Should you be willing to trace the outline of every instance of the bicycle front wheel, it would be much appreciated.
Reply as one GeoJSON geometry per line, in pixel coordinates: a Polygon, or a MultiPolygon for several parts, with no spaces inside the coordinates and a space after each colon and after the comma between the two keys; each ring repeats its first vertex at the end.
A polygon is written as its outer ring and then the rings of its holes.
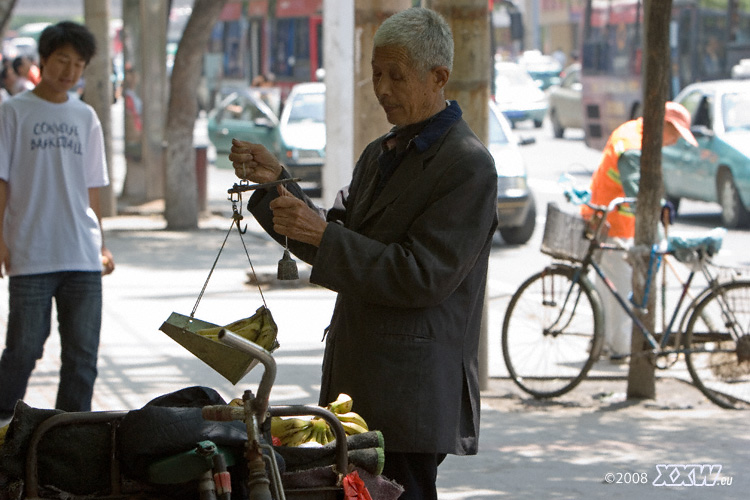
{"type": "Polygon", "coordinates": [[[603,337],[603,314],[598,295],[587,278],[583,276],[576,277],[576,269],[568,266],[549,267],[527,279],[519,288],[511,299],[504,318],[502,334],[502,351],[510,377],[521,389],[537,398],[547,398],[559,396],[573,389],[585,376],[600,354],[603,337]]]}
{"type": "Polygon", "coordinates": [[[697,305],[688,322],[684,342],[687,368],[697,388],[711,401],[724,408],[750,408],[750,281],[738,281],[725,284],[710,293],[697,305]]]}

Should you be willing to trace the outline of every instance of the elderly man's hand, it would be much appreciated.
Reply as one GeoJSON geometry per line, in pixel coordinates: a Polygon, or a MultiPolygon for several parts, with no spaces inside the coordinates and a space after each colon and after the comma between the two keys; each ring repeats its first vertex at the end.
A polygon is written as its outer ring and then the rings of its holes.
{"type": "Polygon", "coordinates": [[[232,139],[232,143],[231,152],[228,157],[234,168],[237,177],[257,183],[263,183],[277,180],[280,176],[283,167],[277,159],[262,145],[236,139],[232,139]]]}
{"type": "Polygon", "coordinates": [[[309,207],[302,201],[295,197],[283,186],[278,186],[277,189],[280,196],[272,201],[269,205],[273,212],[274,231],[291,239],[319,247],[325,230],[328,223],[316,212],[309,207]]]}

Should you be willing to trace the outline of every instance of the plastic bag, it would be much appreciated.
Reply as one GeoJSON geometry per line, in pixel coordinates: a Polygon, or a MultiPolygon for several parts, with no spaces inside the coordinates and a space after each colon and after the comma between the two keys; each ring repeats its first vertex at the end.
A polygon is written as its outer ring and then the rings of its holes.
{"type": "Polygon", "coordinates": [[[343,480],[343,488],[346,500],[373,500],[363,481],[356,470],[346,475],[343,480]]]}

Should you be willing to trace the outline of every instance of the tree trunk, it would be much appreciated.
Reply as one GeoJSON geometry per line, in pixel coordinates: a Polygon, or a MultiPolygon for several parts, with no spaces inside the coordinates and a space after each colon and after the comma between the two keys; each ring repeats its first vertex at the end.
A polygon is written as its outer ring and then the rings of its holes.
{"type": "MultiPolygon", "coordinates": [[[[490,22],[488,6],[486,0],[425,0],[425,6],[441,13],[452,27],[455,49],[453,69],[446,90],[446,98],[458,101],[462,109],[464,118],[476,134],[487,145],[489,141],[489,125],[490,73],[487,68],[493,68],[493,57],[490,42],[490,22]]],[[[488,345],[487,319],[488,301],[485,293],[479,352],[480,389],[485,390],[488,384],[488,345]]]]}
{"type": "Polygon", "coordinates": [[[128,112],[125,113],[127,170],[123,192],[123,198],[127,203],[136,204],[164,198],[164,176],[163,145],[166,110],[164,105],[166,93],[166,30],[168,22],[168,3],[157,0],[123,0],[123,24],[125,35],[125,48],[126,64],[130,65],[135,72],[137,84],[135,89],[138,97],[142,102],[140,117],[142,128],[134,138],[129,133],[128,112]]]}
{"type": "Polygon", "coordinates": [[[0,0],[0,40],[4,40],[4,33],[12,15],[13,10],[17,1],[18,0],[0,0]]]}
{"type": "Polygon", "coordinates": [[[425,6],[441,13],[451,26],[455,45],[454,64],[446,90],[446,98],[458,101],[463,111],[464,118],[478,136],[486,144],[488,140],[488,103],[490,96],[490,75],[486,69],[492,65],[489,32],[489,14],[487,1],[482,0],[425,0],[425,6]]]}
{"type": "Polygon", "coordinates": [[[367,144],[392,128],[373,91],[371,62],[373,45],[373,40],[375,33],[384,20],[396,13],[411,7],[411,0],[356,0],[355,5],[354,21],[355,25],[355,46],[354,77],[354,108],[353,112],[354,140],[352,166],[367,144]]]}
{"type": "Polygon", "coordinates": [[[169,12],[167,3],[153,0],[141,0],[140,7],[141,39],[140,54],[142,63],[143,123],[142,161],[145,167],[146,188],[145,193],[145,202],[164,198],[164,132],[166,111],[164,106],[167,93],[166,66],[166,33],[169,12]]]}
{"type": "Polygon", "coordinates": [[[166,181],[165,214],[168,229],[180,230],[196,228],[199,214],[195,153],[193,146],[193,132],[198,109],[197,89],[202,71],[201,65],[211,32],[226,0],[196,0],[176,54],[171,77],[169,102],[166,131],[166,181]]]}
{"type": "MultiPolygon", "coordinates": [[[[638,201],[636,209],[635,250],[631,255],[633,268],[633,298],[637,304],[642,304],[649,267],[649,249],[657,242],[661,203],[663,192],[661,157],[664,116],[664,104],[668,95],[669,41],[669,28],[672,0],[645,0],[644,5],[644,49],[643,110],[644,130],[642,146],[641,167],[638,201]]],[[[639,329],[633,327],[631,348],[632,353],[628,376],[627,399],[640,398],[654,399],[655,395],[655,381],[654,376],[655,358],[639,329]]],[[[655,314],[656,293],[650,293],[646,310],[637,313],[641,320],[652,332],[655,324],[655,314]]]]}
{"type": "Polygon", "coordinates": [[[116,214],[115,196],[113,190],[112,183],[112,129],[111,108],[113,100],[112,84],[110,78],[112,67],[110,52],[109,21],[110,17],[110,0],[84,0],[84,7],[85,22],[94,35],[97,43],[97,53],[86,68],[85,76],[86,84],[84,95],[84,100],[94,108],[102,124],[105,146],[106,158],[110,181],[110,185],[102,189],[100,195],[100,211],[102,217],[112,216],[116,214]]]}
{"type": "Polygon", "coordinates": [[[142,142],[141,117],[138,113],[142,98],[141,83],[140,39],[139,4],[140,0],[122,0],[122,11],[123,27],[121,33],[123,49],[124,79],[122,83],[122,98],[118,105],[124,107],[123,119],[124,143],[126,170],[121,195],[121,200],[124,204],[139,203],[145,200],[145,168],[141,161],[142,142]]]}

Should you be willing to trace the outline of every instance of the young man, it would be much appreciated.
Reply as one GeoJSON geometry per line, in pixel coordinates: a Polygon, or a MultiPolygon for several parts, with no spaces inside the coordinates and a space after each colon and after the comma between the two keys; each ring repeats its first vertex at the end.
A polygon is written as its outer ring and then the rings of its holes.
{"type": "Polygon", "coordinates": [[[0,105],[0,202],[0,276],[9,275],[9,312],[5,348],[0,359],[0,421],[12,416],[16,402],[24,397],[29,379],[50,332],[52,300],[56,303],[61,341],[61,369],[56,408],[67,411],[89,411],[96,376],[102,301],[102,275],[113,272],[115,262],[103,243],[99,213],[99,189],[108,184],[101,124],[92,108],[70,94],[96,50],[93,36],[85,26],[66,21],[48,27],[42,32],[39,42],[41,80],[33,90],[23,92],[0,105]]]}

